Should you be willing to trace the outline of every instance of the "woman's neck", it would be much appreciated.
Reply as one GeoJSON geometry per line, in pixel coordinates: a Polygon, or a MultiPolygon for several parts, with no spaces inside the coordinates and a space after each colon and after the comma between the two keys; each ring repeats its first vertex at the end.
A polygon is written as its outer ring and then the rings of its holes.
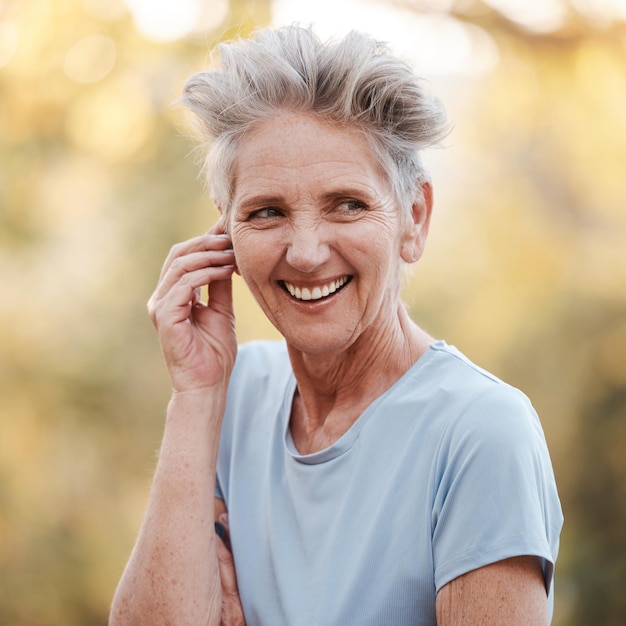
{"type": "Polygon", "coordinates": [[[361,335],[355,344],[338,354],[326,355],[311,355],[289,348],[289,354],[298,386],[293,403],[290,425],[292,438],[299,452],[305,455],[326,448],[344,434],[367,407],[403,376],[422,355],[434,340],[411,320],[403,305],[399,305],[397,317],[384,327],[372,330],[361,335]]]}

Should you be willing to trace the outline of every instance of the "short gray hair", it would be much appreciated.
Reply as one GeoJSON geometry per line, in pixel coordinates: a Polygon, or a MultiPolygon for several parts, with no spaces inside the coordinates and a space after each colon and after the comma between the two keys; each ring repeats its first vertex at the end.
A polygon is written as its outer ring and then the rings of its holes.
{"type": "Polygon", "coordinates": [[[265,28],[257,30],[251,38],[221,44],[216,48],[219,61],[214,68],[191,75],[184,86],[182,102],[195,113],[196,126],[205,142],[206,158],[204,170],[216,202],[227,213],[231,207],[233,175],[238,148],[245,137],[257,125],[283,111],[302,111],[329,121],[361,130],[366,136],[402,207],[407,211],[420,192],[422,183],[428,179],[420,157],[421,151],[440,142],[448,131],[445,112],[439,101],[429,93],[407,63],[392,55],[386,45],[355,30],[339,41],[322,42],[309,27],[293,25],[276,29],[265,28]]]}

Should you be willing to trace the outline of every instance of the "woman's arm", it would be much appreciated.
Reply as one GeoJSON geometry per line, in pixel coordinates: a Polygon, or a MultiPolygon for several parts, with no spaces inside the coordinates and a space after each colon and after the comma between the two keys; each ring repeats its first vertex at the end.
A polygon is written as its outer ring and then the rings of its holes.
{"type": "Polygon", "coordinates": [[[540,561],[537,557],[521,556],[503,560],[470,572],[455,579],[440,589],[436,601],[437,626],[547,626],[549,622],[548,618],[547,595],[540,561]]]}
{"type": "Polygon", "coordinates": [[[215,398],[182,394],[174,396],[169,404],[163,440],[147,509],[138,539],[115,596],[111,613],[110,626],[143,624],[153,626],[164,624],[197,626],[220,623],[222,599],[214,532],[213,502],[215,455],[211,430],[206,415],[220,416],[221,402],[215,398]]]}
{"type": "Polygon", "coordinates": [[[166,261],[156,290],[149,303],[150,314],[157,331],[174,390],[167,411],[163,438],[146,513],[135,547],[114,597],[110,619],[110,626],[146,625],[153,626],[165,625],[186,626],[219,625],[222,611],[222,593],[217,552],[217,538],[214,531],[214,496],[217,450],[229,379],[236,353],[230,279],[234,262],[230,241],[215,227],[206,235],[175,246],[166,261]],[[199,289],[209,284],[209,304],[199,302],[199,289]]]}

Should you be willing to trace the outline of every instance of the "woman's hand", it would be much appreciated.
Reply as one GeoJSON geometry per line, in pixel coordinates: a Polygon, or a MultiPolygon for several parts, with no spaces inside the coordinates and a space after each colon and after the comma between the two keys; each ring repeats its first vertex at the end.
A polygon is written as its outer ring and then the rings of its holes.
{"type": "Polygon", "coordinates": [[[245,626],[245,618],[240,600],[233,557],[230,548],[230,539],[227,514],[222,514],[219,518],[219,523],[221,527],[221,531],[216,538],[217,544],[217,552],[219,567],[222,589],[222,607],[221,626],[245,626]]]}
{"type": "Polygon", "coordinates": [[[173,246],[163,266],[157,287],[147,304],[150,317],[158,333],[165,360],[175,392],[185,392],[205,389],[227,380],[233,367],[237,349],[234,324],[231,277],[235,267],[235,260],[230,239],[218,223],[204,235],[173,246]],[[201,288],[208,284],[208,304],[200,301],[201,288]]]}

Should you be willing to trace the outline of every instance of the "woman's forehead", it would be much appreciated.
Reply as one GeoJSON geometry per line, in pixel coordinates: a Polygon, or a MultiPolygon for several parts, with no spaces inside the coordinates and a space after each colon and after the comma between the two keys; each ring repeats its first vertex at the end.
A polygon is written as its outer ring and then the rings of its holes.
{"type": "Polygon", "coordinates": [[[243,140],[237,152],[234,170],[234,189],[248,184],[266,186],[300,181],[312,183],[338,185],[349,185],[352,178],[357,185],[361,181],[375,181],[378,185],[384,174],[366,136],[360,131],[354,128],[330,122],[302,113],[292,113],[270,118],[261,124],[243,140]]]}

